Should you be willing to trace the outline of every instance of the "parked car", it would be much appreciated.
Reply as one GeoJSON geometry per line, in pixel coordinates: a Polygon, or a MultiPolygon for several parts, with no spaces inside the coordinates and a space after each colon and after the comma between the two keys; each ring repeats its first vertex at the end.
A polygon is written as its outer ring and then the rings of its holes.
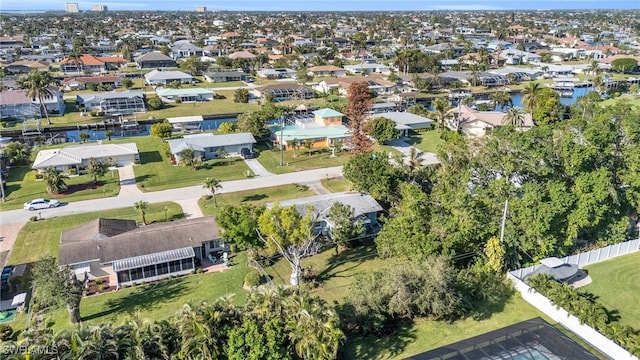
{"type": "Polygon", "coordinates": [[[240,154],[241,155],[243,159],[251,159],[255,156],[254,155],[251,149],[247,148],[242,148],[240,154]]]}
{"type": "Polygon", "coordinates": [[[35,199],[33,200],[25,203],[23,207],[25,210],[29,210],[31,211],[41,209],[58,207],[61,203],[57,200],[41,199],[35,199]]]}

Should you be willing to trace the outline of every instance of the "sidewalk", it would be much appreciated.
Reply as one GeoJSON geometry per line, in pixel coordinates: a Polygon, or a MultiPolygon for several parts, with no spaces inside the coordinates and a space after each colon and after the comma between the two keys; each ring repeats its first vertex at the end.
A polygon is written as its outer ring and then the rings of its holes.
{"type": "MultiPolygon", "coordinates": [[[[133,206],[135,202],[142,200],[151,203],[197,199],[203,195],[209,194],[209,190],[204,189],[200,183],[199,185],[154,192],[140,192],[133,196],[133,192],[115,197],[73,202],[69,203],[54,209],[46,209],[42,211],[42,217],[51,217],[78,214],[133,206]]],[[[226,193],[270,187],[295,183],[306,184],[326,178],[342,176],[342,167],[338,166],[270,176],[223,182],[220,184],[224,187],[219,193],[226,193]]],[[[26,223],[33,214],[22,209],[0,212],[0,225],[19,223],[26,223]]]]}

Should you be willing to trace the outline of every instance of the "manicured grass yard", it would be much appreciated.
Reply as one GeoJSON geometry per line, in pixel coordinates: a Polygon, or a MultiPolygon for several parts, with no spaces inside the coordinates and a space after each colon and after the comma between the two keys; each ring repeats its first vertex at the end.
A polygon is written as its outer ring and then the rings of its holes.
{"type": "MultiPolygon", "coordinates": [[[[177,313],[187,303],[195,304],[201,301],[212,303],[219,298],[227,294],[233,294],[233,302],[239,305],[245,303],[248,293],[242,289],[244,278],[248,270],[246,253],[241,253],[231,258],[232,266],[227,270],[220,273],[212,273],[196,274],[165,280],[152,284],[120,289],[116,292],[92,296],[82,299],[80,311],[83,325],[94,325],[102,323],[111,323],[120,324],[129,315],[139,312],[143,319],[156,320],[165,319],[177,313]]],[[[72,328],[66,308],[62,308],[54,311],[47,319],[53,322],[54,331],[66,328],[72,328]]]]}
{"type": "Polygon", "coordinates": [[[300,149],[296,150],[296,158],[292,149],[284,152],[284,162],[285,166],[280,166],[280,159],[281,153],[277,148],[272,149],[264,148],[259,152],[258,161],[269,171],[276,174],[280,174],[320,168],[344,165],[349,160],[349,155],[343,152],[335,157],[331,157],[331,149],[311,149],[312,154],[310,157],[307,149],[300,149]]]}
{"type": "Polygon", "coordinates": [[[640,274],[638,270],[640,267],[640,252],[636,252],[628,255],[587,266],[586,269],[593,282],[590,284],[579,289],[594,294],[597,298],[597,302],[602,304],[610,311],[615,311],[619,312],[620,320],[621,324],[632,326],[637,330],[640,329],[640,274]]]}
{"type": "Polygon", "coordinates": [[[136,142],[140,155],[141,164],[133,167],[138,187],[143,191],[156,191],[202,184],[207,177],[213,177],[221,181],[235,180],[246,178],[246,173],[249,169],[241,158],[232,158],[212,160],[207,161],[197,170],[182,166],[176,166],[171,164],[168,157],[161,151],[161,146],[165,145],[160,139],[150,136],[113,140],[115,142],[136,142]]]}
{"type": "Polygon", "coordinates": [[[313,191],[303,187],[299,188],[296,184],[288,184],[279,186],[228,193],[225,193],[223,188],[223,193],[216,195],[217,208],[215,207],[213,198],[210,199],[200,198],[198,204],[204,215],[216,215],[227,205],[237,205],[242,204],[261,205],[272,202],[316,195],[313,191]]]}
{"type": "Polygon", "coordinates": [[[165,104],[165,108],[158,110],[149,110],[143,114],[144,119],[150,116],[162,119],[162,118],[182,116],[239,113],[251,110],[258,110],[260,106],[256,104],[240,103],[233,103],[234,90],[219,90],[216,94],[225,96],[225,99],[215,99],[211,101],[197,103],[165,104]]]}
{"type": "Polygon", "coordinates": [[[623,95],[617,98],[604,100],[601,104],[603,105],[601,106],[609,106],[614,105],[617,103],[628,103],[634,106],[635,107],[640,107],[640,96],[636,95],[623,95]]]}
{"type": "MultiPolygon", "coordinates": [[[[26,223],[19,233],[7,263],[13,265],[33,262],[45,256],[50,255],[57,258],[58,254],[60,235],[62,231],[100,217],[106,218],[133,219],[141,221],[139,214],[133,207],[124,208],[88,213],[77,214],[59,217],[51,217],[39,221],[26,223]]],[[[165,205],[167,209],[166,215],[167,219],[179,219],[183,217],[182,209],[178,204],[171,202],[150,204],[146,214],[147,222],[161,221],[165,220],[165,205]]]]}
{"type": "Polygon", "coordinates": [[[23,204],[28,201],[38,198],[47,198],[56,199],[64,203],[105,197],[116,196],[120,191],[118,171],[108,171],[104,177],[98,179],[98,184],[94,185],[91,184],[92,180],[89,175],[73,176],[65,180],[68,189],[65,193],[56,195],[46,193],[46,186],[44,182],[40,180],[36,180],[36,172],[31,170],[29,166],[22,167],[14,167],[10,169],[9,174],[5,189],[7,200],[5,203],[0,203],[0,210],[9,210],[22,208],[23,204]]]}
{"type": "Polygon", "coordinates": [[[348,191],[352,189],[352,184],[347,180],[342,177],[337,178],[321,179],[322,185],[330,191],[333,192],[341,192],[348,191]]]}
{"type": "Polygon", "coordinates": [[[428,152],[437,153],[438,147],[444,144],[444,141],[440,137],[440,130],[428,130],[430,131],[417,132],[413,132],[409,138],[406,142],[412,145],[422,151],[428,152]]]}

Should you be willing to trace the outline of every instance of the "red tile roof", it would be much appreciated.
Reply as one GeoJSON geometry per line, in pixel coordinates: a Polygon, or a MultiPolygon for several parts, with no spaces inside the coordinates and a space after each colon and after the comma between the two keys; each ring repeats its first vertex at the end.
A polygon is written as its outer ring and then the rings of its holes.
{"type": "MultiPolygon", "coordinates": [[[[81,64],[85,65],[89,65],[98,66],[103,65],[106,63],[126,63],[126,60],[122,58],[114,56],[110,57],[96,57],[92,55],[86,54],[82,54],[78,60],[81,64]]],[[[60,62],[62,65],[75,62],[72,58],[67,58],[60,62]]]]}

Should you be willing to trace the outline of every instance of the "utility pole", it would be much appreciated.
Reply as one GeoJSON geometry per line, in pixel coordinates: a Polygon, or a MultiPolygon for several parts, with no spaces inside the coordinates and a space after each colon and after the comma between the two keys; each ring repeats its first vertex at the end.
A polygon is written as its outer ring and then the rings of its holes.
{"type": "Polygon", "coordinates": [[[283,138],[284,118],[284,112],[281,116],[281,120],[280,139],[281,154],[280,159],[280,166],[284,166],[284,142],[283,138]]]}
{"type": "Polygon", "coordinates": [[[500,242],[501,243],[503,243],[505,228],[507,214],[508,204],[508,200],[509,199],[505,200],[505,203],[503,215],[501,227],[500,242]]]}

